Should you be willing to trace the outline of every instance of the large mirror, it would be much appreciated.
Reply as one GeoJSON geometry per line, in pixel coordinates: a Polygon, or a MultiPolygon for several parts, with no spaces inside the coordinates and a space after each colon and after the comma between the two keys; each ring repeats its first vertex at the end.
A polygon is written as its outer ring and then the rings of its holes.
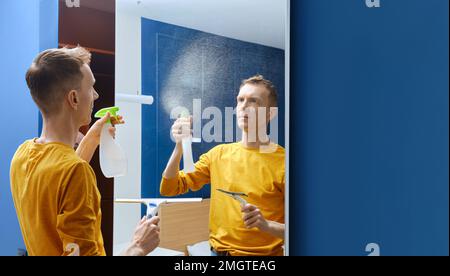
{"type": "Polygon", "coordinates": [[[287,84],[288,64],[288,0],[188,0],[184,1],[152,0],[116,0],[116,103],[127,123],[118,129],[117,140],[128,154],[128,175],[115,179],[114,234],[114,251],[119,252],[129,238],[139,220],[147,212],[144,204],[127,204],[123,202],[138,202],[158,198],[168,200],[159,206],[161,243],[156,254],[169,255],[187,251],[190,255],[281,255],[288,253],[286,236],[288,190],[286,161],[287,149],[286,101],[289,92],[287,84]]]}

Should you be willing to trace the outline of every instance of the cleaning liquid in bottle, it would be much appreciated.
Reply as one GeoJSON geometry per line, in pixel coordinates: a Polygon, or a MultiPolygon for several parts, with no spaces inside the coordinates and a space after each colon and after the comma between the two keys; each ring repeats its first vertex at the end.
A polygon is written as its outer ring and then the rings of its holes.
{"type": "MultiPolygon", "coordinates": [[[[101,134],[100,141],[100,166],[103,173],[107,178],[117,177],[126,175],[127,171],[127,158],[125,153],[118,143],[114,139],[109,132],[109,129],[112,125],[110,120],[107,121],[103,127],[101,134]]],[[[111,107],[102,109],[95,114],[95,118],[101,118],[105,116],[109,112],[111,117],[116,117],[119,110],[119,107],[111,107]]]]}

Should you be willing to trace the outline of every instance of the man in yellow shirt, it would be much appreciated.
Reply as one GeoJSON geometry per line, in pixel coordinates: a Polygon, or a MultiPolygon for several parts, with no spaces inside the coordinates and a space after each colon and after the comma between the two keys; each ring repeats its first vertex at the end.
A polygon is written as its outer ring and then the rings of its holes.
{"type": "Polygon", "coordinates": [[[200,157],[199,161],[195,165],[195,173],[186,173],[178,170],[182,155],[181,140],[190,134],[191,118],[179,118],[172,127],[172,134],[176,142],[176,146],[163,174],[160,189],[161,195],[170,196],[182,194],[191,190],[195,191],[200,189],[207,183],[211,183],[211,200],[209,228],[211,233],[209,239],[213,255],[241,255],[245,256],[260,255],[282,255],[284,233],[285,150],[281,146],[271,143],[267,135],[267,125],[276,114],[277,101],[276,89],[271,82],[258,75],[243,81],[237,99],[237,111],[238,125],[242,132],[242,142],[219,145],[200,157]],[[243,192],[249,196],[244,199],[250,203],[242,207],[238,202],[217,190],[218,189],[235,192],[243,192]]]}
{"type": "MultiPolygon", "coordinates": [[[[81,126],[88,125],[91,121],[91,115],[94,102],[99,96],[93,87],[95,80],[89,65],[91,56],[85,49],[78,47],[74,49],[53,49],[42,52],[36,58],[27,72],[26,79],[32,97],[43,115],[43,129],[41,137],[27,141],[18,148],[11,163],[10,177],[12,194],[24,241],[29,255],[105,255],[101,230],[100,194],[98,190],[94,171],[88,163],[99,143],[100,131],[109,118],[109,114],[95,123],[79,145],[76,153],[73,149],[81,126]]],[[[131,245],[123,254],[128,255],[146,255],[159,245],[158,216],[150,220],[142,219],[135,231],[131,245]]]]}

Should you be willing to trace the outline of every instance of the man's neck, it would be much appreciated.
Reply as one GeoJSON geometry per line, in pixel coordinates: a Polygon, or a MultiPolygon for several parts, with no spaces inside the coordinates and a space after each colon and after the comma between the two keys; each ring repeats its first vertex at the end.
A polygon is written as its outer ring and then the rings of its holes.
{"type": "Polygon", "coordinates": [[[78,129],[79,127],[74,124],[69,115],[63,114],[58,114],[58,115],[46,118],[44,118],[43,124],[43,128],[41,136],[36,142],[44,144],[45,143],[57,142],[69,145],[69,146],[73,147],[75,143],[78,133],[78,129]]]}
{"type": "Polygon", "coordinates": [[[241,144],[246,148],[257,149],[261,147],[262,146],[266,146],[270,144],[270,141],[267,135],[268,134],[260,135],[264,137],[258,137],[260,136],[257,132],[256,137],[251,137],[250,139],[250,135],[246,131],[242,131],[242,137],[241,144]]]}

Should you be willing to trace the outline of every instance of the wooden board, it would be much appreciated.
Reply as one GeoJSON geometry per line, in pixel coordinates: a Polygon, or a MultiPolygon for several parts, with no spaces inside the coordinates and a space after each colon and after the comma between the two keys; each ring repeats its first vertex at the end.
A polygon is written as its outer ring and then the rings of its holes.
{"type": "Polygon", "coordinates": [[[209,238],[209,218],[210,200],[207,199],[200,202],[178,203],[165,203],[161,204],[159,213],[160,219],[160,226],[161,230],[160,235],[160,247],[186,252],[186,246],[210,239],[209,238]]]}

